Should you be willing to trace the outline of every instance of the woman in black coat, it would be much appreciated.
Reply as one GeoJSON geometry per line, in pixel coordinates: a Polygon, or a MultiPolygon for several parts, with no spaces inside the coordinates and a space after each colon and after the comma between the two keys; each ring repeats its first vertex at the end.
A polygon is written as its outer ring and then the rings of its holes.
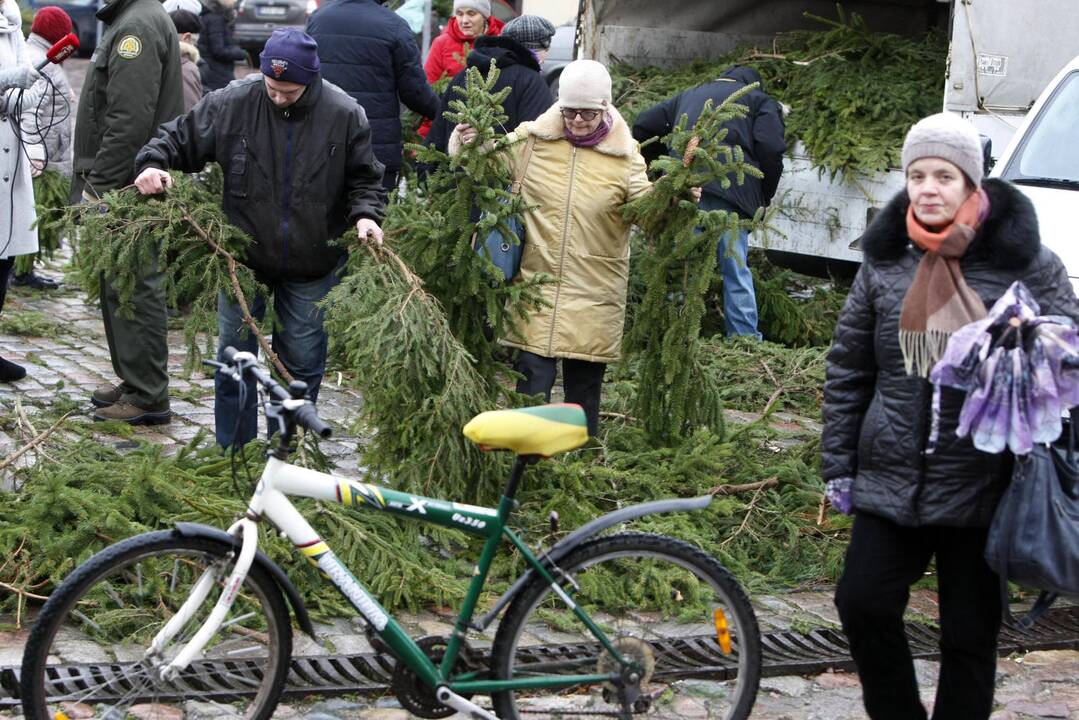
{"type": "Polygon", "coordinates": [[[835,602],[861,678],[866,709],[871,718],[925,719],[902,619],[910,590],[935,556],[939,595],[942,661],[933,718],[988,718],[991,713],[1001,612],[998,580],[983,558],[987,530],[1010,473],[1011,457],[977,451],[969,437],[958,438],[955,432],[964,395],[960,390],[942,389],[939,436],[929,448],[932,388],[926,378],[952,331],[981,317],[1015,280],[1023,281],[1046,314],[1060,314],[1079,320],[1079,307],[1062,261],[1040,243],[1035,212],[1029,200],[1013,186],[1001,180],[982,180],[982,155],[978,135],[969,124],[952,115],[940,114],[921,120],[908,133],[901,156],[908,186],[876,216],[861,241],[865,257],[840,317],[827,360],[821,469],[834,507],[856,515],[835,602]]]}
{"type": "Polygon", "coordinates": [[[201,16],[202,29],[199,35],[198,48],[201,57],[205,63],[202,67],[202,79],[204,94],[227,86],[235,77],[235,63],[246,60],[246,52],[234,44],[233,35],[236,0],[204,0],[201,16]]]}

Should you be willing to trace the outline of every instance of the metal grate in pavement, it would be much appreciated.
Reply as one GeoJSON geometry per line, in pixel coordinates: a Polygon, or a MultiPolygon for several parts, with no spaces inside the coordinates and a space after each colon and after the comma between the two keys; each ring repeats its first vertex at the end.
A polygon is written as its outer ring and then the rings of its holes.
{"type": "MultiPolygon", "coordinates": [[[[294,657],[285,693],[294,696],[386,692],[393,669],[393,658],[377,653],[355,655],[294,657]]],[[[834,629],[818,629],[806,634],[790,631],[773,632],[762,635],[763,676],[816,674],[829,669],[854,670],[843,633],[834,629]]],[[[712,636],[681,638],[656,645],[657,678],[705,677],[719,681],[735,676],[738,656],[723,654],[712,636]]],[[[258,661],[206,661],[194,662],[182,678],[173,683],[172,693],[156,693],[161,700],[234,697],[262,675],[258,661]]],[[[997,651],[1002,655],[1039,649],[1079,649],[1079,607],[1054,608],[1026,633],[1005,627],[1001,633],[997,651]]],[[[129,692],[137,674],[136,663],[96,663],[52,667],[48,681],[51,695],[69,694],[91,685],[108,687],[117,697],[129,692]]],[[[532,666],[592,656],[595,644],[556,644],[526,648],[518,654],[518,664],[532,666]]],[[[930,627],[908,622],[907,633],[914,658],[939,659],[939,632],[930,627]]],[[[0,708],[18,704],[18,667],[0,668],[0,708]]]]}

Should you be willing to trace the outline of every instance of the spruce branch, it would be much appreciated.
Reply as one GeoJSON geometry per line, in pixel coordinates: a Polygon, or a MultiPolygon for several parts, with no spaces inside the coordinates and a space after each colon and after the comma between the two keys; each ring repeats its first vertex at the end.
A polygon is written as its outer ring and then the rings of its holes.
{"type": "Polygon", "coordinates": [[[237,263],[233,255],[212,239],[188,211],[182,216],[190,225],[193,232],[211,247],[216,255],[222,255],[225,259],[232,289],[233,295],[241,310],[244,323],[255,336],[260,347],[279,373],[290,384],[294,379],[277,355],[254,319],[251,313],[238,276],[237,263]]]}
{"type": "Polygon", "coordinates": [[[745,161],[741,148],[726,144],[726,121],[745,115],[746,107],[738,102],[754,85],[735,92],[717,108],[707,101],[694,127],[689,127],[685,114],[663,141],[673,154],[655,160],[650,169],[664,175],[655,184],[651,193],[626,205],[624,214],[645,232],[651,247],[639,262],[646,287],[624,341],[626,356],[638,358],[639,378],[634,415],[641,418],[653,442],[672,445],[704,426],[719,430],[723,422],[719,380],[706,372],[700,337],[706,295],[716,268],[716,249],[727,237],[730,244],[739,231],[761,220],[747,221],[727,211],[704,212],[689,198],[694,189],[716,181],[723,187],[742,182],[747,175],[760,176],[760,171],[745,161]]]}

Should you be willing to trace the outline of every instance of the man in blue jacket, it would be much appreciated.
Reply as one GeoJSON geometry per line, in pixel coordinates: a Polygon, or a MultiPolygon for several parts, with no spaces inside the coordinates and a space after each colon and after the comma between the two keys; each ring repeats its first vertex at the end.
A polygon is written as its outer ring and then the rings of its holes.
{"type": "MultiPolygon", "coordinates": [[[[763,172],[762,180],[746,175],[742,184],[733,183],[725,190],[717,179],[703,188],[701,209],[733,212],[744,218],[753,216],[759,208],[767,206],[775,194],[783,168],[782,159],[786,148],[783,118],[780,104],[758,87],[738,100],[749,109],[744,117],[730,120],[724,125],[728,131],[725,143],[742,148],[746,162],[763,172]]],[[[641,113],[633,125],[633,136],[640,142],[669,134],[684,113],[688,116],[688,126],[692,127],[699,118],[705,103],[710,99],[716,107],[745,86],[761,82],[761,76],[752,68],[736,66],[727,70],[719,79],[685,91],[641,113]]],[[[746,263],[749,232],[742,230],[736,238],[724,237],[717,250],[723,281],[726,334],[761,337],[757,328],[758,314],[752,275],[746,263]]],[[[654,143],[641,151],[649,162],[664,150],[661,144],[654,143]]]]}
{"type": "Polygon", "coordinates": [[[395,188],[402,163],[402,142],[400,102],[423,117],[434,117],[438,110],[438,97],[427,83],[414,35],[404,20],[382,5],[381,0],[329,0],[308,19],[307,32],[317,41],[323,77],[349,94],[363,107],[370,122],[375,155],[384,166],[383,187],[388,191],[395,188]]]}

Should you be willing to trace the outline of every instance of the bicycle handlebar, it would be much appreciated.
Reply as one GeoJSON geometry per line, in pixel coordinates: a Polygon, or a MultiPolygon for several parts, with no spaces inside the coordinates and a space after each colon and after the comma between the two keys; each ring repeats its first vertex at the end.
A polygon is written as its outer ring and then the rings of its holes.
{"type": "MultiPolygon", "coordinates": [[[[252,354],[239,351],[229,345],[222,352],[223,361],[235,371],[238,380],[242,381],[243,374],[247,373],[267,390],[273,399],[283,402],[293,400],[289,392],[273,379],[270,373],[261,368],[252,354]]],[[[332,436],[332,428],[318,416],[317,411],[313,404],[308,400],[303,405],[293,408],[286,408],[297,424],[309,430],[324,439],[332,436]]]]}
{"type": "Polygon", "coordinates": [[[297,423],[324,439],[329,438],[332,434],[332,428],[319,417],[314,406],[308,402],[308,403],[298,408],[294,415],[297,423]]]}

